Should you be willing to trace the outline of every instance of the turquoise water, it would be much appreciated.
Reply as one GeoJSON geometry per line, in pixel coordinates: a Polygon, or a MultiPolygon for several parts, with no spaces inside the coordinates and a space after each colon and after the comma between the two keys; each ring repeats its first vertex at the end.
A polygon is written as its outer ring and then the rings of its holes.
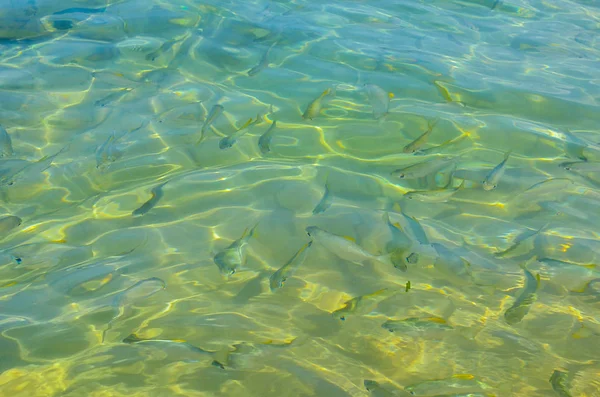
{"type": "Polygon", "coordinates": [[[600,396],[600,176],[600,4],[595,1],[268,1],[2,0],[0,10],[0,396],[600,396]]]}

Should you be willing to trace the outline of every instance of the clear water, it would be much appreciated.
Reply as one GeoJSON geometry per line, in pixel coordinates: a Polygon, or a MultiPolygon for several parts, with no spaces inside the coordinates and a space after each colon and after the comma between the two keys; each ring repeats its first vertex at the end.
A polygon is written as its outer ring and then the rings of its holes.
{"type": "Polygon", "coordinates": [[[2,128],[0,252],[0,396],[324,396],[412,395],[425,396],[600,396],[600,228],[600,26],[600,4],[592,1],[364,1],[4,0],[0,2],[0,124],[2,128]],[[446,156],[453,161],[416,179],[398,178],[392,172],[418,162],[438,161],[446,156]],[[279,273],[287,276],[282,288],[271,290],[272,275],[311,240],[315,242],[279,273]],[[483,190],[482,181],[511,152],[495,189],[483,190]],[[403,149],[438,121],[413,155],[403,149]],[[308,225],[355,240],[306,234],[308,225]],[[269,151],[262,152],[257,141],[273,124],[269,151]],[[240,138],[229,148],[220,149],[219,141],[235,133],[240,138]],[[205,122],[216,104],[224,109],[210,124],[205,122]],[[325,98],[302,117],[310,103],[330,88],[325,98]],[[245,235],[240,251],[224,249],[245,235]],[[246,258],[236,265],[236,251],[246,258]]]}

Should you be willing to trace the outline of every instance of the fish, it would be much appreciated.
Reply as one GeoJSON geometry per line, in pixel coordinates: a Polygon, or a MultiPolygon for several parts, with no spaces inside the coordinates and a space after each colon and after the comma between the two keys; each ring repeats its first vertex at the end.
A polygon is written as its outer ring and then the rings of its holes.
{"type": "Polygon", "coordinates": [[[495,396],[495,394],[490,395],[478,393],[492,387],[478,380],[472,374],[457,374],[449,378],[434,380],[429,380],[411,385],[405,387],[405,390],[415,396],[436,396],[441,397],[440,393],[448,397],[453,396],[475,397],[484,396],[495,396]]]}
{"type": "Polygon", "coordinates": [[[403,334],[415,336],[423,332],[432,331],[445,331],[455,329],[447,323],[443,318],[433,316],[431,317],[412,317],[399,320],[388,320],[383,323],[381,327],[393,333],[395,332],[399,332],[403,334]]]}
{"type": "Polygon", "coordinates": [[[566,383],[567,383],[568,374],[559,370],[554,370],[554,371],[549,380],[551,384],[552,388],[558,396],[563,397],[572,397],[572,395],[567,389],[566,383]]]}
{"type": "Polygon", "coordinates": [[[121,158],[123,154],[115,145],[117,139],[114,131],[102,145],[98,146],[95,153],[97,166],[96,164],[96,169],[104,170],[108,169],[113,162],[121,158]]]}
{"type": "Polygon", "coordinates": [[[459,143],[472,135],[465,133],[459,136],[448,140],[444,142],[439,145],[431,147],[426,149],[422,149],[414,153],[416,157],[417,156],[431,155],[432,154],[441,153],[442,150],[459,143]]]}
{"type": "Polygon", "coordinates": [[[331,207],[333,200],[333,196],[330,191],[328,183],[326,183],[325,186],[325,190],[323,196],[319,202],[312,211],[313,215],[316,215],[325,211],[329,208],[331,207]]]}
{"type": "Polygon", "coordinates": [[[20,217],[12,215],[11,215],[0,218],[0,238],[3,237],[17,227],[21,225],[22,221],[20,217]]]}
{"type": "Polygon", "coordinates": [[[248,76],[252,77],[259,73],[263,70],[269,67],[269,61],[268,57],[271,50],[277,43],[278,42],[276,42],[271,45],[263,55],[261,59],[257,65],[252,68],[247,72],[248,76]]]}
{"type": "Polygon", "coordinates": [[[408,232],[412,235],[412,238],[422,245],[429,245],[430,242],[425,231],[422,226],[419,222],[414,216],[410,216],[405,213],[402,208],[396,205],[395,208],[399,210],[399,214],[401,215],[401,221],[397,224],[401,226],[403,231],[408,232]]]}
{"type": "Polygon", "coordinates": [[[245,263],[245,247],[248,243],[249,240],[253,235],[258,224],[251,229],[246,229],[241,237],[233,242],[226,248],[214,256],[213,260],[219,269],[222,275],[226,276],[230,276],[236,273],[237,269],[245,263]]]}
{"type": "Polygon", "coordinates": [[[463,180],[459,186],[455,188],[449,187],[452,185],[453,179],[451,178],[446,186],[442,188],[430,190],[423,190],[409,191],[403,195],[408,199],[412,200],[414,199],[423,202],[443,202],[447,201],[458,191],[464,188],[465,179],[463,180]]]}
{"type": "Polygon", "coordinates": [[[258,145],[261,152],[264,156],[265,155],[272,150],[271,149],[270,146],[273,135],[276,128],[276,121],[275,119],[269,128],[268,128],[266,132],[261,135],[258,141],[258,145]]]}
{"type": "Polygon", "coordinates": [[[520,257],[523,255],[527,255],[531,256],[534,254],[531,252],[535,247],[535,238],[549,225],[546,224],[537,230],[531,230],[529,229],[520,234],[515,238],[513,243],[510,247],[505,250],[494,253],[494,256],[501,258],[505,258],[520,257]]]}
{"type": "Polygon", "coordinates": [[[387,288],[383,288],[372,293],[356,297],[347,301],[343,305],[343,307],[332,312],[332,316],[341,320],[345,321],[347,316],[356,312],[356,311],[364,306],[365,301],[367,301],[382,294],[387,291],[387,288]]]}
{"type": "Polygon", "coordinates": [[[206,119],[201,129],[201,132],[200,137],[196,143],[197,144],[201,143],[201,142],[204,138],[205,133],[206,131],[216,120],[224,111],[224,107],[223,106],[219,104],[215,104],[211,109],[211,110],[206,119]]]}
{"type": "Polygon", "coordinates": [[[320,113],[322,108],[324,99],[330,96],[335,96],[335,90],[331,88],[327,88],[322,94],[311,102],[307,107],[305,111],[302,116],[304,120],[308,119],[312,120],[317,117],[320,113]]]}
{"type": "Polygon", "coordinates": [[[438,124],[439,118],[436,118],[428,122],[428,129],[422,134],[410,143],[406,145],[403,149],[403,153],[414,153],[420,150],[422,146],[426,144],[428,139],[432,132],[434,127],[438,124]]]}
{"type": "Polygon", "coordinates": [[[483,182],[483,189],[487,191],[494,190],[498,185],[499,181],[503,175],[505,171],[507,162],[512,151],[508,151],[505,155],[503,161],[499,164],[488,174],[483,182]]]}
{"type": "Polygon", "coordinates": [[[540,280],[539,273],[535,276],[528,270],[525,265],[521,265],[522,268],[525,274],[525,284],[522,291],[513,304],[504,314],[505,321],[510,325],[514,325],[520,322],[529,312],[530,308],[537,299],[537,289],[539,288],[540,280]]]}
{"type": "Polygon", "coordinates": [[[308,226],[306,229],[308,236],[323,246],[328,250],[340,258],[354,263],[361,264],[366,261],[374,261],[385,264],[392,264],[389,255],[376,256],[366,251],[356,244],[352,239],[336,235],[328,232],[315,226],[308,226]]]}
{"type": "Polygon", "coordinates": [[[184,340],[176,339],[158,339],[150,338],[146,339],[140,338],[134,334],[129,335],[121,341],[128,344],[142,344],[140,343],[149,344],[173,344],[183,346],[195,352],[203,354],[211,354],[213,353],[190,344],[184,340]]]}
{"type": "Polygon", "coordinates": [[[562,168],[568,171],[575,172],[600,172],[600,161],[578,161],[576,162],[564,162],[558,165],[562,168]]]}
{"type": "Polygon", "coordinates": [[[444,168],[452,164],[456,159],[455,157],[445,156],[441,156],[434,159],[412,164],[406,167],[396,170],[391,173],[391,176],[402,179],[414,179],[427,176],[444,168]]]}
{"type": "Polygon", "coordinates": [[[12,145],[12,141],[10,136],[5,128],[1,125],[0,126],[0,157],[9,157],[13,155],[14,153],[12,145]]]}
{"type": "Polygon", "coordinates": [[[382,386],[377,382],[373,380],[369,380],[365,379],[363,383],[364,386],[367,391],[369,391],[372,396],[383,397],[392,396],[390,397],[397,396],[398,395],[388,390],[382,386]]]}
{"type": "Polygon", "coordinates": [[[384,212],[384,220],[386,223],[391,234],[391,240],[386,245],[386,251],[390,254],[390,258],[394,267],[402,271],[407,271],[408,268],[407,263],[415,264],[418,259],[418,253],[416,257],[414,252],[407,255],[407,251],[412,247],[412,242],[408,236],[403,232],[399,224],[397,226],[391,223],[388,212],[384,212]],[[412,258],[410,263],[408,258],[412,258]]]}
{"type": "Polygon", "coordinates": [[[126,87],[127,88],[122,88],[110,94],[105,97],[94,102],[95,106],[104,107],[111,104],[112,103],[118,101],[127,94],[133,90],[134,89],[130,88],[126,87]]]}
{"type": "Polygon", "coordinates": [[[293,275],[293,273],[304,261],[309,251],[308,249],[312,245],[313,241],[309,241],[309,242],[305,244],[294,254],[290,260],[269,277],[269,283],[271,291],[274,291],[280,288],[282,288],[286,280],[293,275]]]}
{"type": "Polygon", "coordinates": [[[371,106],[372,106],[373,116],[376,120],[381,118],[387,116],[389,112],[389,107],[390,99],[394,98],[394,94],[387,92],[380,87],[376,85],[372,84],[365,84],[365,88],[367,92],[371,106]]]}
{"type": "Polygon", "coordinates": [[[52,164],[55,158],[69,148],[71,144],[68,144],[56,153],[52,155],[47,155],[36,161],[28,164],[16,172],[9,175],[3,175],[0,179],[0,186],[5,185],[13,185],[22,175],[27,173],[36,172],[40,173],[44,171],[49,168],[52,164]]]}
{"type": "Polygon", "coordinates": [[[118,312],[110,321],[102,336],[102,342],[104,342],[107,332],[112,328],[112,324],[119,319],[128,315],[128,312],[132,305],[153,295],[160,291],[166,289],[166,284],[161,278],[153,277],[147,279],[141,280],[116,295],[113,301],[113,305],[117,308],[118,312]]]}
{"type": "Polygon", "coordinates": [[[165,182],[156,186],[151,189],[151,198],[143,204],[138,208],[131,212],[133,217],[141,216],[149,212],[159,201],[163,197],[163,193],[162,189],[167,182],[165,182]]]}
{"type": "Polygon", "coordinates": [[[237,142],[237,140],[247,133],[254,125],[259,124],[263,122],[263,116],[259,113],[254,121],[251,117],[239,129],[229,136],[222,138],[219,142],[219,148],[222,150],[230,148],[237,142]]]}
{"type": "Polygon", "coordinates": [[[432,243],[431,245],[435,250],[437,255],[434,264],[434,268],[450,278],[461,280],[469,279],[472,276],[470,263],[452,251],[442,244],[438,243],[432,243]]]}

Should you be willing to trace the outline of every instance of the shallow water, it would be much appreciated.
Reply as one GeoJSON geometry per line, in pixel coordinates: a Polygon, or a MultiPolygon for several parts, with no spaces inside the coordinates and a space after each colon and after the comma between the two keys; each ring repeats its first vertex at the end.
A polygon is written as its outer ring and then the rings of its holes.
{"type": "Polygon", "coordinates": [[[366,396],[371,395],[600,396],[600,245],[598,241],[600,216],[600,8],[596,1],[279,1],[5,0],[0,7],[0,200],[0,396],[366,396]],[[404,167],[428,161],[440,162],[424,171],[404,167]],[[484,179],[497,188],[484,190],[484,179]]]}

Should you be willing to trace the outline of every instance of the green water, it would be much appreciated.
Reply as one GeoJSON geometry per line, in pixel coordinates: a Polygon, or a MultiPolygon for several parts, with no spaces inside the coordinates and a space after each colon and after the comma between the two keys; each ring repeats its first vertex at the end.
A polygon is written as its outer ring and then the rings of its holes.
{"type": "Polygon", "coordinates": [[[0,396],[388,396],[600,396],[600,134],[600,3],[592,0],[568,1],[368,1],[2,0],[0,12],[0,396]],[[430,161],[426,171],[406,167],[430,161]]]}

